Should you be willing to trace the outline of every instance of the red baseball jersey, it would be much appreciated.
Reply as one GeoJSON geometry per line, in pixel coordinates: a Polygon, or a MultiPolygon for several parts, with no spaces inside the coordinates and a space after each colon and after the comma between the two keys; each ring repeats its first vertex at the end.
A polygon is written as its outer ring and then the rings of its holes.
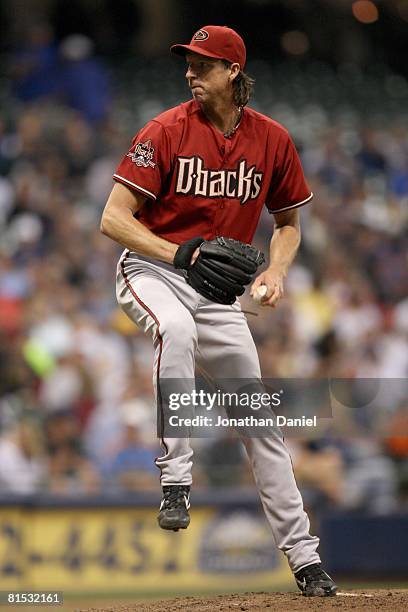
{"type": "Polygon", "coordinates": [[[133,140],[132,146],[119,165],[113,177],[117,181],[147,197],[146,203],[135,217],[158,236],[178,244],[198,235],[210,240],[217,236],[225,236],[251,243],[264,204],[272,214],[301,206],[312,199],[313,195],[307,185],[296,149],[286,129],[268,117],[245,106],[239,124],[231,136],[227,137],[214,127],[206,118],[197,102],[192,100],[160,114],[139,131],[133,140]]]}

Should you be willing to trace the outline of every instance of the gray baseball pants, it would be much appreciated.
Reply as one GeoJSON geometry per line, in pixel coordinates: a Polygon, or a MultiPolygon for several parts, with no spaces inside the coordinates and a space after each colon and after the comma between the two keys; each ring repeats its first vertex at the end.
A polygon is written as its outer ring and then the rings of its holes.
{"type": "MultiPolygon", "coordinates": [[[[187,284],[183,276],[170,265],[139,256],[132,252],[124,251],[117,268],[117,300],[124,311],[144,332],[152,335],[155,351],[153,378],[157,398],[157,386],[161,378],[194,379],[196,364],[201,364],[209,374],[219,379],[261,379],[261,374],[257,350],[238,300],[231,306],[217,304],[201,296],[187,284]]],[[[289,453],[281,437],[242,437],[251,465],[261,501],[277,547],[285,553],[292,571],[296,572],[307,565],[321,562],[317,550],[320,539],[309,534],[310,524],[295,479],[289,453]]],[[[162,441],[165,453],[155,461],[161,472],[161,485],[175,484],[191,485],[192,451],[188,438],[166,438],[162,441]]]]}

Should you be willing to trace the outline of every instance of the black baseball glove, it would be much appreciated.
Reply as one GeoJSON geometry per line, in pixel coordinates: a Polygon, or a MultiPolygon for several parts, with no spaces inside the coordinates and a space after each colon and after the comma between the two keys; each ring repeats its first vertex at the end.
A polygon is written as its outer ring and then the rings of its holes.
{"type": "Polygon", "coordinates": [[[174,267],[185,271],[186,281],[199,293],[208,299],[218,303],[231,305],[235,302],[236,298],[244,293],[246,285],[250,283],[259,266],[266,261],[263,253],[250,245],[230,238],[218,237],[208,242],[201,237],[197,237],[185,242],[179,246],[174,258],[174,267]],[[198,247],[200,254],[192,266],[191,257],[198,247]]]}

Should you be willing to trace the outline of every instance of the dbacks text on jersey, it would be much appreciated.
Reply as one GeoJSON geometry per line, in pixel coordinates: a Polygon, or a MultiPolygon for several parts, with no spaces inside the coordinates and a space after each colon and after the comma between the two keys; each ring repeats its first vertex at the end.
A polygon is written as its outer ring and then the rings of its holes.
{"type": "Polygon", "coordinates": [[[204,196],[210,198],[218,198],[218,197],[239,199],[242,206],[250,199],[255,199],[259,194],[261,189],[263,172],[255,172],[256,168],[255,165],[248,167],[246,160],[241,160],[237,165],[236,169],[226,169],[218,170],[208,169],[204,167],[204,161],[198,156],[192,157],[178,157],[178,165],[176,189],[176,193],[180,194],[198,196],[204,196]]]}

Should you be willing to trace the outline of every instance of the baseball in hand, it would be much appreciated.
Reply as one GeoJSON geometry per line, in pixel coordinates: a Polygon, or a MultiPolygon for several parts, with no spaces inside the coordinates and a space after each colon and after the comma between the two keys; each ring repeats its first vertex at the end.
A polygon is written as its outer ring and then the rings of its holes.
{"type": "Polygon", "coordinates": [[[254,293],[253,298],[256,303],[259,304],[261,303],[267,292],[267,286],[265,285],[260,285],[256,290],[254,293]]]}

